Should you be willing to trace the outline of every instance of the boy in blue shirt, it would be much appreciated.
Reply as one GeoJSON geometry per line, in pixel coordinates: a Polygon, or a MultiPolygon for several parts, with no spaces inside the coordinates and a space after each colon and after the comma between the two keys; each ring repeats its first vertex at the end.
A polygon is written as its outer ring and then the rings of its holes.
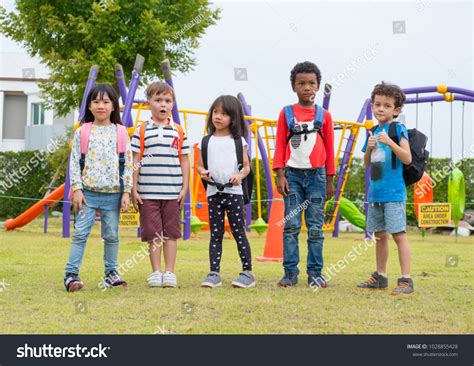
{"type": "Polygon", "coordinates": [[[388,257],[388,244],[389,234],[391,234],[398,247],[398,252],[401,269],[401,276],[398,280],[396,288],[392,291],[391,295],[415,295],[413,282],[410,276],[410,250],[406,230],[406,201],[407,197],[403,174],[403,164],[410,164],[412,159],[408,139],[408,133],[406,127],[398,122],[396,128],[399,145],[388,136],[390,125],[394,118],[398,116],[405,101],[405,95],[399,86],[382,82],[375,86],[371,96],[373,116],[380,122],[374,131],[370,131],[363,149],[365,166],[370,166],[371,173],[368,197],[367,231],[374,233],[376,240],[376,270],[367,281],[360,283],[358,287],[364,289],[375,289],[384,290],[388,288],[388,280],[386,268],[388,257]],[[394,154],[396,163],[392,166],[392,153],[394,154]]]}

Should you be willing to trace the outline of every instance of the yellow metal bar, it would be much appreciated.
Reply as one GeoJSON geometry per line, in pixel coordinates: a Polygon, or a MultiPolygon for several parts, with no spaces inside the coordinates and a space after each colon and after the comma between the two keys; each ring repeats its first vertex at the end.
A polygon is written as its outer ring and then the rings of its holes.
{"type": "Polygon", "coordinates": [[[347,126],[343,126],[342,133],[338,146],[337,153],[335,159],[335,166],[337,167],[341,150],[343,141],[344,141],[344,137],[346,132],[347,126]]]}
{"type": "MultiPolygon", "coordinates": [[[[258,127],[254,127],[254,132],[253,130],[255,141],[255,149],[256,171],[256,182],[257,198],[258,218],[262,218],[261,206],[261,202],[260,181],[260,177],[259,160],[258,153],[259,155],[258,144],[258,127]]],[[[250,125],[253,126],[254,124],[250,125]]]]}

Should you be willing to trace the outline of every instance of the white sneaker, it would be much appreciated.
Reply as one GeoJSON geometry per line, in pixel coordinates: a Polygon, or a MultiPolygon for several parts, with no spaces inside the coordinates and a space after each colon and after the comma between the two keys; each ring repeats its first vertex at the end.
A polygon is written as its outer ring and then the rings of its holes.
{"type": "Polygon", "coordinates": [[[173,288],[177,287],[177,279],[175,274],[171,272],[164,272],[163,275],[162,280],[163,278],[162,285],[165,288],[173,288]]]}
{"type": "Polygon", "coordinates": [[[157,271],[154,271],[147,279],[148,285],[151,287],[162,287],[163,283],[163,275],[161,272],[157,271]]]}

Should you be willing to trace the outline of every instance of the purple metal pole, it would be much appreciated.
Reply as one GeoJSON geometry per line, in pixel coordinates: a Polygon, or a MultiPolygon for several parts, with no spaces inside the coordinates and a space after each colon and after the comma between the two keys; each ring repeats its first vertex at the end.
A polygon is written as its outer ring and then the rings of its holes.
{"type": "Polygon", "coordinates": [[[124,126],[128,128],[133,126],[133,121],[131,115],[131,111],[134,99],[135,94],[139,84],[140,73],[141,73],[143,66],[145,60],[144,57],[138,54],[137,55],[129,86],[128,91],[124,105],[124,109],[122,115],[122,119],[124,126]]]}
{"type": "MultiPolygon", "coordinates": [[[[246,224],[245,224],[247,233],[248,232],[252,231],[251,230],[249,226],[251,224],[252,216],[252,203],[250,202],[251,203],[246,205],[246,224]]],[[[246,138],[246,141],[248,145],[248,153],[251,160],[252,154],[252,134],[249,128],[249,134],[246,138]]],[[[251,106],[245,103],[247,108],[248,115],[252,115],[251,106]]],[[[243,106],[244,112],[244,114],[247,115],[246,110],[243,106]]],[[[250,125],[250,121],[247,121],[247,126],[249,127],[250,125]]],[[[239,95],[236,96],[240,99],[239,95]]]]}
{"type": "Polygon", "coordinates": [[[332,85],[327,83],[326,82],[324,89],[324,96],[323,103],[322,107],[326,110],[329,110],[329,106],[332,90],[332,85]]]}
{"type": "MultiPolygon", "coordinates": [[[[115,67],[115,73],[120,95],[123,103],[125,104],[125,102],[127,98],[128,93],[126,84],[125,79],[125,74],[124,74],[122,66],[120,64],[116,64],[115,67]]],[[[130,121],[133,121],[131,113],[129,117],[128,117],[130,121]]]]}
{"type": "MultiPolygon", "coordinates": [[[[274,195],[273,190],[272,179],[273,179],[269,162],[265,146],[262,139],[260,135],[257,130],[258,149],[259,147],[260,154],[265,175],[267,192],[268,202],[268,214],[270,213],[271,208],[271,204],[273,200],[274,195]]],[[[244,110],[244,114],[248,116],[250,115],[250,110],[248,109],[248,105],[242,93],[238,93],[238,97],[242,104],[244,110]]],[[[267,220],[268,220],[269,216],[268,215],[267,220]]]]}
{"type": "MultiPolygon", "coordinates": [[[[365,175],[365,201],[364,206],[365,210],[366,222],[366,228],[367,226],[367,222],[368,202],[368,192],[370,181],[370,164],[367,168],[366,166],[365,175]]],[[[366,117],[366,119],[371,120],[373,117],[370,102],[367,106],[366,117]]],[[[367,232],[367,229],[365,232],[365,238],[371,238],[371,233],[367,232]]],[[[366,138],[369,134],[369,131],[366,131],[366,138]]]]}
{"type": "MultiPolygon", "coordinates": [[[[62,230],[62,234],[63,238],[69,238],[70,236],[71,205],[68,199],[69,195],[70,187],[70,176],[69,169],[70,157],[69,153],[68,164],[65,180],[65,186],[63,200],[62,230]]],[[[80,108],[79,121],[83,118],[85,114],[86,102],[87,97],[91,89],[94,85],[98,74],[99,69],[97,65],[93,65],[90,70],[80,108]]]]}
{"type": "MultiPolygon", "coordinates": [[[[415,98],[407,98],[405,104],[423,103],[432,102],[444,101],[445,99],[444,95],[434,95],[436,96],[431,96],[418,98],[418,100],[415,98]]],[[[452,101],[463,101],[474,102],[474,97],[467,96],[459,94],[454,94],[453,96],[454,100],[452,101]]]]}
{"type": "MultiPolygon", "coordinates": [[[[184,210],[184,228],[183,239],[188,240],[191,236],[191,201],[190,190],[189,188],[185,199],[184,210]]],[[[174,89],[170,64],[169,60],[165,59],[162,63],[162,70],[164,74],[166,83],[174,89]]],[[[181,124],[178,109],[178,105],[175,96],[175,102],[172,111],[173,121],[176,123],[181,124]]]]}
{"type": "Polygon", "coordinates": [[[44,227],[44,233],[47,233],[48,229],[48,222],[49,210],[49,206],[47,203],[45,206],[44,227]]]}
{"type": "MultiPolygon", "coordinates": [[[[351,132],[349,138],[347,142],[338,176],[337,180],[336,189],[334,197],[334,207],[336,207],[336,202],[340,201],[341,192],[344,179],[348,166],[351,153],[353,145],[355,140],[355,135],[351,132]]],[[[367,106],[370,106],[370,99],[367,99],[364,104],[357,120],[357,122],[361,123],[363,122],[367,112],[367,106]]],[[[338,207],[336,214],[335,227],[333,233],[333,237],[338,237],[338,225],[340,217],[340,211],[338,207]]]]}
{"type": "MultiPolygon", "coordinates": [[[[406,88],[402,89],[405,94],[417,94],[434,92],[438,92],[438,86],[427,86],[425,87],[420,87],[406,88]]],[[[468,96],[474,97],[474,90],[462,88],[455,87],[451,87],[447,86],[447,92],[456,93],[468,96]]]]}

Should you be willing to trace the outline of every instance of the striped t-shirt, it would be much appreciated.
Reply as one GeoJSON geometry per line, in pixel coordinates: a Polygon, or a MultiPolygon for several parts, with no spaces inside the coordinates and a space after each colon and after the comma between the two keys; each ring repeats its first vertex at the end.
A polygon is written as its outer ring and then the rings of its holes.
{"type": "MultiPolygon", "coordinates": [[[[183,180],[181,167],[178,154],[179,146],[179,133],[170,121],[166,126],[159,126],[151,120],[142,123],[147,123],[144,141],[145,145],[144,154],[142,159],[139,173],[137,190],[142,199],[161,199],[168,200],[177,199],[182,187],[183,180]]],[[[140,153],[140,125],[135,130],[131,143],[131,148],[133,152],[140,153]]],[[[185,134],[181,152],[182,155],[190,153],[190,148],[185,134]]]]}

